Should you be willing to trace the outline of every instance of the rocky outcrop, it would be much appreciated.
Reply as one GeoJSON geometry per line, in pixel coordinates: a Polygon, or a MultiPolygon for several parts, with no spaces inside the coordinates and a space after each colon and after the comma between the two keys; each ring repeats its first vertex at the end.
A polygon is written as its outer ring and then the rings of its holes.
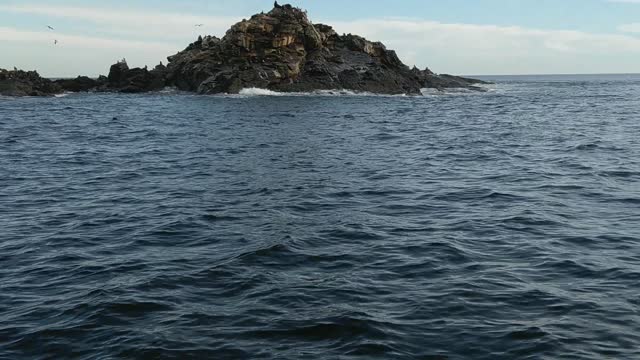
{"type": "Polygon", "coordinates": [[[84,76],[80,76],[74,79],[64,79],[56,80],[55,83],[65,91],[74,92],[88,92],[86,91],[103,92],[140,93],[160,90],[165,87],[166,79],[166,67],[161,64],[150,70],[146,68],[130,68],[124,59],[117,62],[111,66],[108,76],[101,76],[97,79],[92,79],[84,76]]]}
{"type": "Polygon", "coordinates": [[[388,50],[381,42],[372,42],[356,35],[339,35],[328,25],[312,24],[303,10],[287,5],[278,5],[268,13],[257,14],[232,26],[222,39],[209,36],[202,38],[191,44],[183,51],[169,58],[167,84],[183,90],[206,94],[223,93],[236,93],[243,88],[257,87],[286,92],[297,91],[310,91],[324,89],[342,89],[391,94],[419,94],[421,88],[428,87],[438,88],[459,87],[471,88],[480,81],[445,75],[437,75],[429,70],[410,69],[401,61],[393,50],[388,50]]]}
{"type": "Polygon", "coordinates": [[[146,68],[129,68],[127,63],[124,59],[111,66],[109,73],[104,84],[100,84],[98,90],[109,91],[114,91],[126,93],[139,93],[159,90],[165,87],[166,79],[166,68],[161,64],[150,71],[146,68]]]}
{"type": "Polygon", "coordinates": [[[422,88],[462,88],[483,90],[475,86],[482,81],[448,75],[438,75],[428,69],[422,70],[405,66],[395,52],[387,49],[381,42],[372,42],[360,36],[349,34],[338,35],[329,25],[314,24],[309,20],[305,11],[288,5],[277,4],[269,13],[257,14],[232,26],[222,39],[212,36],[200,37],[184,50],[168,58],[169,62],[167,66],[161,64],[150,70],[143,68],[130,68],[124,59],[111,66],[108,76],[96,80],[84,77],[53,82],[39,77],[37,73],[16,71],[0,73],[0,94],[19,95],[49,95],[64,91],[111,91],[127,93],[139,93],[159,90],[167,86],[172,86],[182,90],[204,94],[237,93],[244,88],[262,88],[284,92],[307,92],[317,90],[346,90],[390,94],[420,94],[422,88]]]}
{"type": "Polygon", "coordinates": [[[74,92],[83,92],[94,91],[105,83],[104,76],[96,80],[85,76],[79,76],[74,79],[60,79],[53,82],[65,91],[74,92]]]}
{"type": "Polygon", "coordinates": [[[0,95],[7,96],[52,96],[63,91],[61,87],[49,80],[41,77],[36,71],[8,70],[0,69],[0,95]]]}

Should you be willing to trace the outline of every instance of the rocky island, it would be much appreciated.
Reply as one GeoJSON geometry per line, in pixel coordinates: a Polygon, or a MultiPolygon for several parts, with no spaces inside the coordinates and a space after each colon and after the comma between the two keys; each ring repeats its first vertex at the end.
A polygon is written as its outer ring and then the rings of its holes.
{"type": "Polygon", "coordinates": [[[384,94],[401,94],[420,95],[422,88],[461,88],[481,90],[475,86],[483,81],[448,75],[438,75],[427,69],[410,68],[404,64],[393,50],[388,50],[381,42],[372,42],[360,36],[349,34],[339,35],[330,25],[314,24],[309,20],[305,11],[290,5],[276,5],[270,12],[257,14],[232,26],[222,39],[212,36],[200,37],[183,51],[168,57],[168,65],[161,64],[150,70],[146,68],[129,68],[125,60],[112,65],[108,76],[95,79],[80,77],[74,79],[51,81],[40,77],[36,72],[10,71],[0,70],[0,94],[12,96],[33,96],[50,95],[65,91],[106,91],[132,93],[155,91],[168,86],[181,90],[203,94],[237,93],[246,88],[261,88],[282,92],[307,92],[317,90],[346,90],[384,94]]]}

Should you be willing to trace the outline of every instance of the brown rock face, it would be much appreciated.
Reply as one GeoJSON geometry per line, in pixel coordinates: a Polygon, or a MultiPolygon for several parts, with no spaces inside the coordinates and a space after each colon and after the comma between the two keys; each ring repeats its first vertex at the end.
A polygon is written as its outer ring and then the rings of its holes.
{"type": "Polygon", "coordinates": [[[167,83],[183,90],[208,94],[215,93],[235,93],[244,88],[256,87],[282,91],[309,91],[327,89],[343,89],[392,94],[419,94],[422,87],[471,87],[475,80],[450,77],[440,77],[427,70],[410,69],[402,63],[394,51],[388,50],[382,43],[369,41],[356,35],[339,35],[328,25],[312,24],[303,10],[287,5],[274,7],[269,13],[255,15],[232,26],[222,39],[211,37],[200,38],[181,52],[169,58],[167,83]]]}

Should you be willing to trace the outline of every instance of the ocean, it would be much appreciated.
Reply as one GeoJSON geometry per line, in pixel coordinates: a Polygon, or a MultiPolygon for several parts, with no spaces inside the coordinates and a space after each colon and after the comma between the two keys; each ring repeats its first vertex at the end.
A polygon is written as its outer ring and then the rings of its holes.
{"type": "Polygon", "coordinates": [[[137,95],[107,94],[73,94],[52,98],[0,98],[0,359],[640,359],[640,75],[492,77],[486,93],[462,91],[427,92],[425,97],[381,96],[335,92],[281,95],[253,88],[230,96],[199,96],[170,91],[137,95]]]}

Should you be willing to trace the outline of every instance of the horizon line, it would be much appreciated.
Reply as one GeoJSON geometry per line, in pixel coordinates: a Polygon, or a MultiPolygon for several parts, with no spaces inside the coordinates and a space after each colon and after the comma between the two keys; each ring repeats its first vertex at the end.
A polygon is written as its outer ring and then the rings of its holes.
{"type": "Polygon", "coordinates": [[[475,77],[486,76],[583,76],[604,75],[640,75],[640,72],[634,73],[636,72],[628,73],[620,73],[610,72],[612,73],[605,72],[601,73],[599,72],[595,73],[534,73],[512,74],[481,74],[463,75],[459,75],[465,77],[470,77],[477,76],[475,77]]]}

